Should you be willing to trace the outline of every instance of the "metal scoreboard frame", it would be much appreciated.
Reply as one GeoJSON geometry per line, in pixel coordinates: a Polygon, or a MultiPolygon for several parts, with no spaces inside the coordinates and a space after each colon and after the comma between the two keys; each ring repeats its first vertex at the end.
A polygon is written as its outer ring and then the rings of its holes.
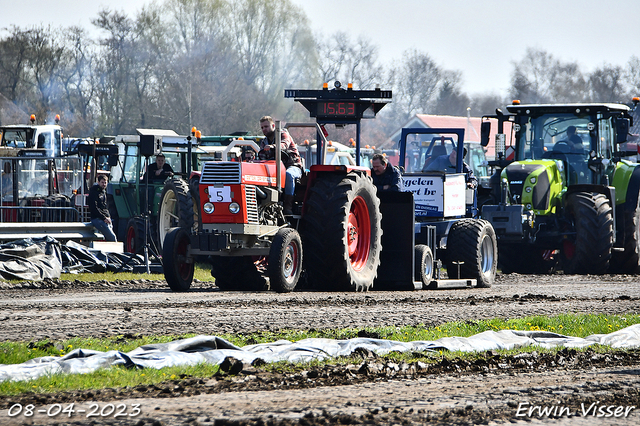
{"type": "MultiPolygon", "coordinates": [[[[309,111],[310,117],[315,118],[318,125],[329,124],[336,124],[340,125],[351,124],[356,124],[356,164],[360,166],[360,121],[364,119],[375,118],[378,112],[392,100],[392,91],[379,89],[371,90],[354,90],[350,87],[343,89],[340,82],[336,81],[334,89],[329,90],[327,86],[320,90],[309,90],[285,89],[284,98],[291,98],[300,103],[309,111]]],[[[325,147],[318,146],[317,152],[319,164],[321,150],[325,147]]],[[[317,137],[318,144],[322,144],[321,138],[317,137]]]]}

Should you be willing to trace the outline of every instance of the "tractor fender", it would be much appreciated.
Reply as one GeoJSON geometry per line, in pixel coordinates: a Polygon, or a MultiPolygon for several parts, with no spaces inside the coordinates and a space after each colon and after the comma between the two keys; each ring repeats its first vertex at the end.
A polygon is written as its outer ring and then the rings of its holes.
{"type": "Polygon", "coordinates": [[[577,192],[585,192],[600,193],[606,195],[615,211],[616,188],[612,186],[607,186],[595,184],[576,184],[568,187],[564,195],[565,201],[569,194],[577,192]]]}

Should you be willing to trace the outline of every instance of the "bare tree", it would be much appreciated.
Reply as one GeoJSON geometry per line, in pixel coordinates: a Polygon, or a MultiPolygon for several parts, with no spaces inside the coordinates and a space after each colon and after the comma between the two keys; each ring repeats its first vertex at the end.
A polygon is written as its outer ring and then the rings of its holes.
{"type": "Polygon", "coordinates": [[[4,94],[9,100],[16,101],[21,97],[26,97],[26,90],[25,83],[27,79],[26,72],[26,68],[29,52],[30,44],[27,30],[23,30],[14,26],[4,31],[9,31],[9,35],[0,42],[0,92],[4,94]]]}
{"type": "Polygon", "coordinates": [[[439,87],[442,77],[442,71],[427,53],[425,53],[415,50],[405,52],[403,56],[404,58],[399,69],[392,71],[396,82],[394,86],[394,103],[392,106],[397,118],[403,121],[409,117],[417,113],[427,113],[433,110],[439,87]]]}
{"type": "Polygon", "coordinates": [[[434,109],[438,114],[445,115],[463,116],[467,114],[467,109],[470,105],[471,101],[469,97],[463,93],[460,87],[462,82],[462,76],[460,71],[444,71],[442,74],[442,81],[434,109]]]}
{"type": "Polygon", "coordinates": [[[310,84],[311,80],[317,73],[317,60],[314,42],[306,15],[300,8],[288,0],[237,0],[231,2],[231,10],[227,30],[231,36],[232,45],[237,54],[238,61],[236,65],[243,76],[247,85],[254,85],[271,99],[275,103],[281,99],[283,88],[303,84],[310,84]]]}
{"type": "Polygon", "coordinates": [[[363,90],[370,89],[387,84],[384,67],[378,63],[378,48],[369,40],[361,35],[354,44],[346,33],[338,32],[324,40],[321,35],[317,36],[316,47],[318,51],[321,77],[323,82],[338,80],[344,83],[353,83],[356,88],[363,90]]]}
{"type": "Polygon", "coordinates": [[[63,112],[67,112],[65,119],[65,130],[71,134],[93,134],[93,115],[92,106],[95,90],[92,79],[93,75],[93,64],[95,53],[92,48],[92,43],[83,28],[77,27],[69,27],[64,38],[67,47],[60,73],[61,85],[65,95],[65,100],[63,112]]]}
{"type": "Polygon", "coordinates": [[[606,64],[595,70],[589,74],[588,83],[589,87],[590,101],[601,102],[618,102],[622,101],[625,95],[625,81],[624,83],[625,74],[624,69],[620,66],[606,64]]]}
{"type": "Polygon", "coordinates": [[[514,70],[512,76],[511,94],[514,99],[518,99],[528,103],[565,102],[577,102],[583,100],[587,91],[586,83],[576,63],[563,63],[545,51],[527,48],[525,56],[520,62],[514,63],[514,70]]]}
{"type": "Polygon", "coordinates": [[[62,93],[59,77],[65,53],[64,43],[62,39],[61,32],[53,30],[51,27],[38,27],[29,31],[30,54],[27,62],[29,69],[30,81],[34,90],[36,114],[40,117],[51,119],[53,118],[52,113],[62,93]]]}
{"type": "Polygon", "coordinates": [[[98,18],[92,21],[94,25],[105,31],[107,35],[99,41],[102,46],[98,61],[96,61],[96,74],[94,84],[96,85],[98,104],[98,131],[107,134],[121,134],[127,132],[133,132],[135,125],[131,122],[135,104],[132,100],[133,86],[133,80],[132,75],[135,58],[133,31],[133,21],[122,13],[104,9],[99,12],[98,18]]]}
{"type": "Polygon", "coordinates": [[[628,97],[640,96],[640,58],[634,55],[629,60],[626,65],[624,72],[625,89],[626,89],[628,97]]]}
{"type": "Polygon", "coordinates": [[[496,107],[504,110],[504,106],[510,101],[497,94],[481,94],[473,96],[471,103],[471,115],[477,117],[477,116],[490,115],[495,114],[496,107]]]}

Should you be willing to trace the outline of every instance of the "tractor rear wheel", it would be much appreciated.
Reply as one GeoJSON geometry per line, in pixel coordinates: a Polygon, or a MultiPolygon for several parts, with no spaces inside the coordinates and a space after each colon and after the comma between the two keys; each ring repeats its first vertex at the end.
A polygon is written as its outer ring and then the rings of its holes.
{"type": "Polygon", "coordinates": [[[145,230],[144,223],[144,219],[139,217],[131,217],[128,222],[125,234],[124,247],[125,252],[131,253],[135,253],[144,246],[144,234],[145,230]]]}
{"type": "Polygon", "coordinates": [[[257,268],[252,257],[248,256],[233,257],[227,256],[210,256],[210,262],[212,269],[211,274],[215,279],[215,284],[222,290],[235,290],[258,291],[264,290],[266,281],[257,268]]]}
{"type": "Polygon", "coordinates": [[[433,278],[434,266],[433,254],[431,248],[426,245],[419,244],[415,246],[415,268],[414,275],[416,280],[421,281],[423,289],[427,289],[429,286],[433,278]]]}
{"type": "Polygon", "coordinates": [[[382,228],[381,223],[380,202],[376,194],[376,189],[369,177],[354,173],[344,175],[319,176],[310,190],[310,195],[305,207],[301,228],[305,254],[305,267],[310,285],[316,288],[327,289],[365,291],[371,288],[376,277],[380,261],[382,228]]]}
{"type": "Polygon", "coordinates": [[[447,262],[447,271],[450,278],[468,278],[477,280],[477,286],[483,288],[491,287],[495,279],[497,268],[497,242],[494,229],[488,221],[480,219],[462,219],[453,224],[447,238],[446,258],[447,262]]]}
{"type": "Polygon", "coordinates": [[[279,229],[275,236],[270,251],[268,261],[267,273],[270,279],[270,285],[273,290],[280,293],[285,293],[293,291],[299,279],[302,268],[302,243],[298,232],[294,229],[289,228],[279,229]]]}
{"type": "Polygon", "coordinates": [[[611,262],[611,268],[613,272],[627,274],[636,274],[640,272],[640,204],[640,195],[635,209],[624,211],[624,251],[620,252],[613,252],[611,262]]]}
{"type": "Polygon", "coordinates": [[[190,243],[189,233],[185,229],[179,228],[172,228],[167,234],[165,240],[165,244],[163,248],[163,266],[165,278],[172,291],[177,292],[185,292],[189,290],[193,280],[194,270],[194,263],[193,258],[189,255],[190,243]]]}
{"type": "Polygon", "coordinates": [[[575,233],[575,238],[564,240],[562,248],[563,267],[566,274],[594,274],[599,275],[604,274],[608,271],[611,258],[613,243],[613,219],[612,208],[607,197],[599,193],[574,192],[567,197],[566,209],[569,218],[573,220],[575,233]]]}
{"type": "Polygon", "coordinates": [[[161,195],[157,221],[158,239],[161,248],[168,232],[172,228],[179,227],[189,231],[194,227],[194,211],[193,200],[189,192],[189,186],[183,179],[175,178],[166,181],[161,195]]]}

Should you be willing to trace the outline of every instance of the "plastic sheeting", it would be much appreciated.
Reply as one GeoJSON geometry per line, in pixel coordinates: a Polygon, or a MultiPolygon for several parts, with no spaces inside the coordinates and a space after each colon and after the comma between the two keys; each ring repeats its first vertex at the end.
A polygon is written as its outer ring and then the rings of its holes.
{"type": "Polygon", "coordinates": [[[59,278],[62,270],[62,259],[60,245],[56,240],[50,237],[30,239],[31,238],[5,243],[0,245],[0,276],[5,279],[10,280],[21,279],[38,281],[47,278],[59,278]]]}
{"type": "Polygon", "coordinates": [[[61,273],[73,273],[90,272],[99,273],[107,271],[114,272],[133,272],[135,266],[144,265],[144,259],[139,255],[131,254],[105,253],[99,250],[88,248],[80,244],[70,241],[63,245],[51,236],[41,238],[29,238],[6,243],[0,245],[0,277],[7,280],[21,280],[40,281],[46,278],[60,278],[61,273]]]}
{"type": "Polygon", "coordinates": [[[133,272],[136,266],[144,265],[144,258],[140,255],[128,253],[106,253],[96,249],[91,249],[78,243],[69,240],[62,248],[63,262],[63,273],[77,273],[88,272],[99,273],[107,271],[112,272],[133,272]]]}
{"type": "Polygon", "coordinates": [[[448,337],[433,341],[402,342],[382,339],[358,338],[343,340],[312,338],[294,342],[283,340],[270,343],[237,347],[223,339],[213,336],[200,336],[161,344],[145,345],[126,353],[115,351],[105,352],[77,349],[62,357],[49,356],[33,359],[21,364],[9,365],[0,365],[0,381],[22,381],[59,373],[89,373],[101,368],[118,365],[133,368],[161,368],[180,365],[195,365],[201,363],[220,364],[226,357],[232,357],[246,363],[250,363],[259,358],[267,362],[285,361],[302,362],[349,355],[360,347],[382,355],[392,352],[447,350],[469,352],[520,348],[528,346],[583,348],[595,344],[609,345],[615,348],[640,348],[640,323],[606,335],[601,334],[580,338],[539,331],[486,331],[467,338],[459,337],[448,337]]]}

